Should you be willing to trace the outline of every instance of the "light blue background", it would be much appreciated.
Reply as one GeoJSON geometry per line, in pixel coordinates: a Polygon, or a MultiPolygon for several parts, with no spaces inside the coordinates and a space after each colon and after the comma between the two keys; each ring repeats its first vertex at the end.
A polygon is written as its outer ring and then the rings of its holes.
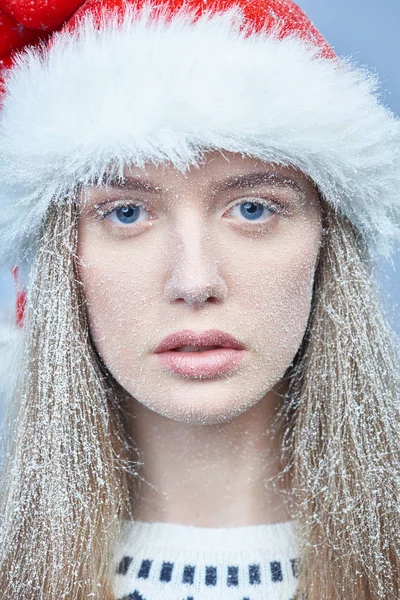
{"type": "MultiPolygon", "coordinates": [[[[297,0],[297,4],[303,9],[338,54],[352,57],[378,74],[381,82],[383,103],[400,117],[400,0],[386,0],[379,2],[375,0],[297,0]]],[[[376,269],[376,277],[380,286],[388,317],[393,329],[400,335],[400,249],[393,257],[394,265],[382,260],[376,269]]],[[[377,218],[379,218],[379,207],[377,203],[377,218]]]]}
{"type": "MultiPolygon", "coordinates": [[[[375,0],[298,0],[298,4],[303,8],[317,27],[339,55],[353,56],[361,63],[377,71],[382,83],[384,103],[400,116],[400,0],[387,0],[379,2],[375,0]]],[[[387,308],[388,316],[393,328],[400,334],[399,304],[400,300],[400,249],[394,258],[394,267],[382,260],[375,276],[380,284],[387,308]]],[[[7,269],[0,266],[0,316],[6,314],[12,319],[14,295],[12,278],[7,269]]],[[[377,204],[377,218],[379,218],[379,204],[377,204]]]]}

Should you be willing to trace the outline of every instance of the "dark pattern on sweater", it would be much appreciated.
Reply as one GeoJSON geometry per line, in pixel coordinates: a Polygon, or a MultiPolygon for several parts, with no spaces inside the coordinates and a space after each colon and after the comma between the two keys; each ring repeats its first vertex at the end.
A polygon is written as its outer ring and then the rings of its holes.
{"type": "MultiPolygon", "coordinates": [[[[133,593],[123,597],[121,600],[146,600],[136,589],[133,593]]],[[[194,600],[194,596],[189,596],[185,599],[188,600],[194,600]]],[[[241,600],[251,600],[249,597],[245,597],[241,600]]],[[[292,598],[288,600],[294,600],[294,598],[292,598]]]]}
{"type": "MultiPolygon", "coordinates": [[[[261,564],[250,564],[248,567],[248,583],[251,585],[262,585],[261,564]]],[[[239,586],[239,566],[231,565],[227,567],[225,582],[227,587],[235,587],[239,586]]],[[[171,582],[175,564],[173,562],[163,561],[158,578],[162,582],[167,583],[171,582]]],[[[283,573],[282,566],[280,561],[269,561],[269,566],[272,583],[278,583],[283,581],[283,573]]],[[[218,579],[218,570],[216,566],[209,565],[205,567],[205,573],[204,586],[216,586],[218,579]]],[[[136,579],[148,579],[153,565],[153,560],[149,559],[143,559],[136,575],[136,579]]],[[[184,565],[181,579],[182,583],[189,585],[193,585],[196,568],[196,565],[184,565]]],[[[130,556],[124,556],[116,569],[116,573],[121,576],[125,576],[128,572],[134,558],[130,556]]],[[[136,588],[132,593],[121,598],[118,600],[153,600],[144,597],[136,588]]],[[[290,559],[291,570],[294,577],[298,579],[299,573],[299,558],[290,559]]],[[[195,600],[194,596],[187,596],[184,600],[195,600]]],[[[252,600],[248,597],[242,597],[237,600],[252,600]]],[[[220,570],[220,576],[222,576],[221,569],[220,570]]]]}

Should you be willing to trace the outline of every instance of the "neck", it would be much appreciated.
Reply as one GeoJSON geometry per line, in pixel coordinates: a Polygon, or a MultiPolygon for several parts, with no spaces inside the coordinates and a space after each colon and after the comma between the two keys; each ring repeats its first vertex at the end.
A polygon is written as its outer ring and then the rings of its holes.
{"type": "Polygon", "coordinates": [[[201,527],[235,527],[278,523],[292,519],[284,499],[289,484],[275,479],[281,470],[281,438],[277,433],[273,434],[270,428],[274,416],[282,400],[281,389],[270,392],[251,408],[230,421],[211,425],[197,425],[174,421],[148,409],[135,400],[131,400],[132,427],[130,432],[138,448],[143,464],[140,471],[140,489],[133,508],[134,520],[150,522],[176,523],[201,527]]]}

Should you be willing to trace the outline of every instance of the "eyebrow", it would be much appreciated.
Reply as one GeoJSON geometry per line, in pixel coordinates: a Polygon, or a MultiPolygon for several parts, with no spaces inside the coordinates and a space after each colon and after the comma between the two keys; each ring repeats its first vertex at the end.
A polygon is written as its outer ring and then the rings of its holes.
{"type": "Polygon", "coordinates": [[[163,190],[162,186],[156,186],[149,181],[134,177],[126,176],[121,180],[113,179],[109,180],[103,179],[102,183],[106,184],[106,187],[113,188],[134,190],[148,192],[154,194],[162,195],[161,194],[163,190]]]}
{"type": "MultiPolygon", "coordinates": [[[[209,187],[213,194],[230,190],[261,186],[267,184],[274,187],[279,187],[288,186],[298,191],[303,192],[302,187],[295,181],[285,176],[262,171],[248,174],[231,176],[220,182],[213,182],[209,187]]],[[[160,195],[166,190],[161,186],[156,186],[150,181],[135,177],[127,176],[122,181],[116,180],[112,180],[108,182],[108,187],[122,189],[135,190],[160,195]]]]}
{"type": "Polygon", "coordinates": [[[219,183],[211,185],[212,190],[217,192],[222,191],[228,191],[234,189],[240,189],[248,187],[255,187],[267,184],[276,187],[288,186],[299,191],[303,191],[300,185],[295,181],[285,176],[262,171],[254,173],[237,176],[232,176],[219,183]]]}

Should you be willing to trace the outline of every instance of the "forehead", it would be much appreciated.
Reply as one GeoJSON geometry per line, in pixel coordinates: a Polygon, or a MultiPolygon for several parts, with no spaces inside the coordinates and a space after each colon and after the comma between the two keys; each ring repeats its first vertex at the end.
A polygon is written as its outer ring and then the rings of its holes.
{"type": "Polygon", "coordinates": [[[148,197],[161,198],[166,202],[174,202],[179,198],[183,201],[189,198],[204,199],[212,203],[220,194],[222,198],[231,193],[255,189],[268,189],[270,194],[276,194],[280,189],[292,197],[296,197],[299,205],[320,205],[321,198],[318,189],[312,180],[300,170],[294,166],[268,162],[256,157],[234,152],[215,150],[204,154],[202,160],[184,170],[177,169],[171,161],[165,161],[161,164],[147,163],[142,168],[134,164],[126,165],[123,170],[123,176],[114,177],[107,173],[98,185],[92,185],[82,188],[78,193],[79,204],[83,207],[94,202],[113,197],[117,194],[122,196],[136,192],[148,197]]]}
{"type": "MultiPolygon", "coordinates": [[[[211,151],[207,155],[200,165],[192,166],[185,172],[178,170],[169,162],[159,165],[155,165],[151,163],[146,164],[143,169],[134,165],[126,166],[124,170],[124,177],[127,181],[132,180],[154,181],[160,188],[178,185],[194,185],[206,188],[213,183],[219,183],[227,179],[227,190],[231,187],[240,187],[240,185],[235,186],[235,176],[260,173],[269,174],[271,182],[290,185],[295,188],[303,189],[308,186],[314,187],[312,182],[299,170],[291,166],[285,166],[274,163],[267,163],[257,158],[231,152],[211,151]]],[[[260,183],[253,176],[252,184],[260,183]]],[[[248,183],[243,179],[244,186],[248,183]]]]}

